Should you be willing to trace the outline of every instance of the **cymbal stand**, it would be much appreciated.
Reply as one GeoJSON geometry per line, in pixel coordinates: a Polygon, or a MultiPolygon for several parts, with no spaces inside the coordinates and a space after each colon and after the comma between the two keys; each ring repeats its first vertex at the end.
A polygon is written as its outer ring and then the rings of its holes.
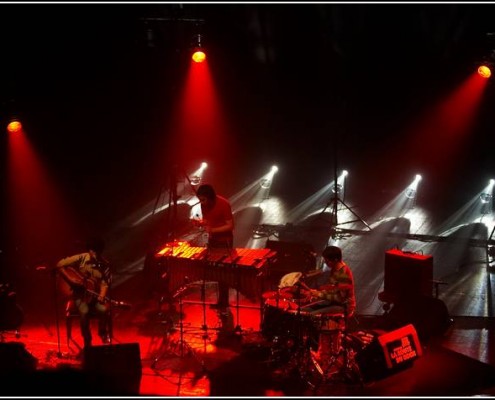
{"type": "Polygon", "coordinates": [[[240,282],[239,273],[237,273],[236,276],[236,307],[235,305],[236,311],[236,325],[234,329],[234,334],[237,335],[241,335],[242,333],[242,328],[240,324],[240,282]]]}
{"type": "Polygon", "coordinates": [[[242,328],[240,322],[240,273],[235,268],[235,262],[238,257],[234,258],[236,251],[232,248],[230,251],[230,255],[231,261],[230,266],[233,271],[235,271],[235,278],[236,302],[235,308],[236,310],[236,325],[234,328],[234,334],[240,336],[242,333],[242,328]]]}
{"type": "Polygon", "coordinates": [[[170,332],[166,332],[166,340],[165,344],[167,345],[166,349],[153,359],[150,367],[153,369],[159,369],[157,365],[163,357],[168,356],[168,357],[172,356],[179,357],[182,361],[187,355],[191,355],[198,363],[201,367],[202,377],[207,371],[205,365],[204,360],[200,359],[199,358],[194,350],[184,339],[184,324],[183,301],[183,294],[185,290],[189,288],[189,284],[187,284],[178,289],[172,297],[173,299],[178,298],[179,308],[179,330],[180,338],[178,343],[173,343],[170,339],[170,332]]]}

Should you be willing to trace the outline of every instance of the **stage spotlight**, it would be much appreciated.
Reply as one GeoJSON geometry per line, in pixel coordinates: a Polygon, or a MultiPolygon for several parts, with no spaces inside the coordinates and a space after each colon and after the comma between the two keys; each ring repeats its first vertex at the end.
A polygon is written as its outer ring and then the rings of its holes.
{"type": "Polygon", "coordinates": [[[491,74],[491,69],[489,65],[488,64],[484,64],[480,66],[479,66],[477,71],[478,73],[481,77],[486,79],[490,78],[491,74]]]}
{"type": "Polygon", "coordinates": [[[415,206],[417,194],[418,185],[422,178],[420,174],[416,174],[415,178],[411,184],[405,189],[404,194],[407,199],[408,204],[407,204],[410,209],[414,208],[415,206]]]}
{"type": "Polygon", "coordinates": [[[191,179],[191,185],[196,186],[200,184],[202,180],[202,177],[197,175],[192,175],[190,181],[191,179]]]}
{"type": "Polygon", "coordinates": [[[406,189],[405,196],[410,199],[414,199],[416,196],[416,190],[410,187],[406,189]]]}
{"type": "Polygon", "coordinates": [[[492,179],[490,179],[489,183],[485,188],[480,195],[481,211],[482,214],[488,214],[492,212],[492,196],[493,188],[495,184],[495,181],[492,179]]]}
{"type": "Polygon", "coordinates": [[[342,190],[342,185],[338,183],[336,184],[338,185],[334,185],[332,188],[332,193],[336,194],[334,193],[340,194],[342,190]]]}
{"type": "Polygon", "coordinates": [[[343,192],[344,191],[345,179],[348,175],[348,171],[347,170],[343,170],[340,175],[337,179],[337,182],[332,185],[332,190],[331,188],[332,193],[337,195],[338,197],[342,198],[343,192]]]}
{"type": "Polygon", "coordinates": [[[490,202],[492,198],[492,195],[488,193],[482,193],[480,196],[480,200],[482,204],[486,204],[490,202]]]}
{"type": "Polygon", "coordinates": [[[195,34],[195,43],[193,52],[192,56],[192,60],[197,63],[201,63],[205,61],[206,59],[206,55],[203,50],[202,43],[202,39],[201,34],[197,34],[196,36],[195,34]]]}
{"type": "Polygon", "coordinates": [[[22,126],[21,122],[15,119],[14,119],[10,121],[7,126],[7,131],[11,133],[16,133],[22,130],[22,126]]]}
{"type": "Polygon", "coordinates": [[[274,165],[273,165],[268,173],[263,176],[259,181],[260,189],[261,187],[263,195],[263,199],[268,199],[269,197],[271,187],[273,182],[273,178],[274,176],[278,171],[278,167],[274,165]]]}
{"type": "Polygon", "coordinates": [[[264,189],[269,189],[272,183],[272,180],[267,178],[264,178],[260,180],[260,187],[264,189]]]}
{"type": "Polygon", "coordinates": [[[278,171],[278,167],[274,165],[275,166],[272,166],[269,172],[261,179],[260,180],[260,187],[263,189],[268,189],[271,187],[272,183],[273,177],[278,171]]]}
{"type": "Polygon", "coordinates": [[[191,185],[195,186],[199,185],[202,181],[204,171],[207,167],[207,163],[206,162],[202,162],[199,168],[190,175],[190,181],[191,185]]]}

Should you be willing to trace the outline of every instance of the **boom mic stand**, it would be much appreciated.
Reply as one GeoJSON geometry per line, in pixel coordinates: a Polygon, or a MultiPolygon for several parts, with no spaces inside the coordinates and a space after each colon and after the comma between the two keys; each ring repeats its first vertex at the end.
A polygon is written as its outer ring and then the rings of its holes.
{"type": "Polygon", "coordinates": [[[57,279],[61,279],[58,274],[59,274],[54,266],[53,269],[49,269],[50,274],[52,274],[53,278],[53,294],[55,314],[55,318],[57,337],[57,350],[56,354],[58,359],[67,359],[71,358],[70,353],[65,353],[61,351],[61,340],[60,327],[59,304],[58,305],[59,300],[57,283],[57,279]]]}

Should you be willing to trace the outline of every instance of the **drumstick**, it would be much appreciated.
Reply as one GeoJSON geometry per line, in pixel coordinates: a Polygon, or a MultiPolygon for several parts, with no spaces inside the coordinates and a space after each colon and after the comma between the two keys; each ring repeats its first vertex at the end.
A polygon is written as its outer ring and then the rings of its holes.
{"type": "Polygon", "coordinates": [[[305,285],[305,282],[301,281],[298,281],[297,284],[298,284],[304,288],[305,289],[309,291],[311,291],[311,288],[308,287],[306,283],[305,285]]]}

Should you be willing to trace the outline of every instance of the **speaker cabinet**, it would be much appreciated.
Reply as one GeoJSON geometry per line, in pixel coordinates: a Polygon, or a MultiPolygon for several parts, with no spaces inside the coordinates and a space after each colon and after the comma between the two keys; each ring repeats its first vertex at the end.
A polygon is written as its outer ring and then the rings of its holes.
{"type": "Polygon", "coordinates": [[[94,388],[95,394],[116,395],[138,395],[142,376],[142,368],[139,343],[130,343],[128,344],[122,344],[93,346],[86,349],[83,362],[83,368],[87,375],[89,384],[94,388]]]}
{"type": "Polygon", "coordinates": [[[359,366],[363,379],[367,381],[380,379],[407,368],[411,367],[414,361],[422,355],[422,348],[416,331],[412,323],[398,329],[388,332],[382,332],[376,335],[374,340],[362,350],[356,354],[356,360],[359,366]]]}
{"type": "Polygon", "coordinates": [[[386,296],[393,299],[402,298],[407,298],[419,296],[432,296],[433,264],[433,257],[430,255],[424,255],[413,253],[404,252],[397,249],[385,251],[384,291],[386,296]]]}

